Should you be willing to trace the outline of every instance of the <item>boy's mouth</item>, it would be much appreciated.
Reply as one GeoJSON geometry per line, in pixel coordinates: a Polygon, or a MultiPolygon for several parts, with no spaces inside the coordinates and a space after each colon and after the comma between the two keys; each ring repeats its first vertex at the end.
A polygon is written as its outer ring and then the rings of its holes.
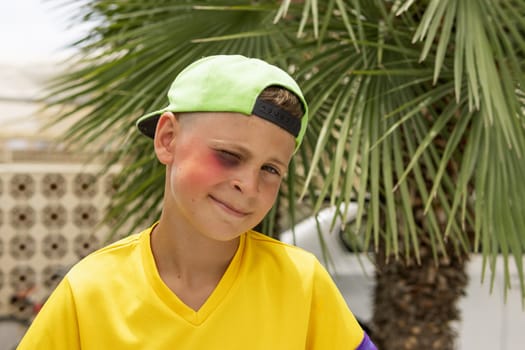
{"type": "Polygon", "coordinates": [[[249,214],[247,213],[249,212],[244,211],[233,206],[220,200],[215,197],[210,195],[209,197],[220,207],[225,211],[235,216],[239,217],[243,217],[249,214]]]}

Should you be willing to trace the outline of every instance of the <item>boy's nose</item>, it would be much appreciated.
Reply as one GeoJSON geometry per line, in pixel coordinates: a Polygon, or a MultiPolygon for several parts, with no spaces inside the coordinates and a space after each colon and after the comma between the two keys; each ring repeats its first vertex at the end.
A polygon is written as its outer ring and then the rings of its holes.
{"type": "Polygon", "coordinates": [[[244,194],[249,195],[257,193],[259,189],[259,185],[258,172],[252,171],[244,171],[238,174],[232,181],[232,186],[238,191],[244,194]]]}

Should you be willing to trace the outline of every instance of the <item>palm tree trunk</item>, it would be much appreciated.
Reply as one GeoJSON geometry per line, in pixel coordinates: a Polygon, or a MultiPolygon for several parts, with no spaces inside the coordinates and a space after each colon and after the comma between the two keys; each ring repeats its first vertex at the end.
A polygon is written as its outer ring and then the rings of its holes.
{"type": "Polygon", "coordinates": [[[456,256],[450,244],[446,248],[448,252],[448,258],[442,257],[437,263],[432,254],[430,238],[422,235],[420,242],[420,264],[416,263],[414,259],[405,260],[400,259],[393,261],[394,257],[387,257],[384,253],[384,247],[380,248],[377,260],[373,323],[374,327],[373,337],[380,350],[438,349],[443,350],[454,350],[457,337],[453,322],[461,319],[457,303],[464,294],[468,279],[465,265],[469,255],[456,256]]]}

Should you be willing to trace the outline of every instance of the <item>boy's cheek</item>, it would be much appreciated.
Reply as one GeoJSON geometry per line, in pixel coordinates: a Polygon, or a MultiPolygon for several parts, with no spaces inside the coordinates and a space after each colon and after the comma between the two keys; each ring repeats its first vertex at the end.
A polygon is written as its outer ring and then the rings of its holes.
{"type": "Polygon", "coordinates": [[[208,184],[212,184],[225,177],[227,171],[213,155],[208,153],[209,154],[201,154],[193,159],[191,163],[191,174],[187,174],[186,180],[188,186],[202,186],[208,184]]]}

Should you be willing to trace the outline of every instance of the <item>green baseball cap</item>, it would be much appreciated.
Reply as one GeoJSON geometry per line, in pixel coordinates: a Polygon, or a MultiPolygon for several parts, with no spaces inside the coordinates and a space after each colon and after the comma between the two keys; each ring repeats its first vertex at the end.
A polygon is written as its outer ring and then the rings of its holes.
{"type": "Polygon", "coordinates": [[[247,115],[256,115],[277,125],[292,134],[296,140],[296,150],[300,145],[304,136],[308,122],[308,107],[301,90],[293,78],[283,70],[260,59],[248,58],[241,55],[217,55],[202,58],[194,62],[181,71],[173,82],[168,92],[169,106],[147,114],[139,118],[136,124],[139,130],[148,137],[154,138],[157,121],[161,114],[168,111],[173,112],[235,112],[247,115]],[[301,101],[304,113],[300,120],[278,106],[257,98],[266,87],[277,86],[285,88],[295,94],[301,101]]]}

